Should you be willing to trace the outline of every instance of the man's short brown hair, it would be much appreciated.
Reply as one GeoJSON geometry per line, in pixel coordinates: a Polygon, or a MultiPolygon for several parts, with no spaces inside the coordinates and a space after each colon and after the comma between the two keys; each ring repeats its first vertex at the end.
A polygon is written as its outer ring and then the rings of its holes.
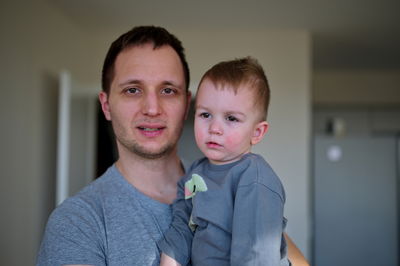
{"type": "Polygon", "coordinates": [[[162,27],[152,26],[138,26],[123,34],[111,44],[104,61],[102,72],[102,90],[108,94],[110,91],[110,86],[114,76],[114,67],[117,56],[125,49],[150,43],[153,44],[153,48],[156,49],[163,46],[169,46],[173,48],[178,55],[182,64],[186,86],[186,91],[188,90],[190,79],[189,67],[185,57],[184,49],[179,39],[162,27]]]}

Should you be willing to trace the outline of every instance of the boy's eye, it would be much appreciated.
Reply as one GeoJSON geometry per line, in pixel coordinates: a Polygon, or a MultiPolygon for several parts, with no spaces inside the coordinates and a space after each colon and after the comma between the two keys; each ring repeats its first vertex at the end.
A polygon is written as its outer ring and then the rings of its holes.
{"type": "Polygon", "coordinates": [[[231,122],[238,122],[239,120],[235,117],[231,115],[230,115],[226,117],[226,121],[227,120],[231,122]]]}
{"type": "Polygon", "coordinates": [[[210,114],[206,112],[203,112],[202,114],[201,112],[199,116],[203,118],[209,118],[210,116],[210,114]]]}
{"type": "Polygon", "coordinates": [[[175,90],[171,88],[167,88],[169,87],[165,88],[164,88],[161,93],[163,94],[170,95],[175,93],[175,90]]]}

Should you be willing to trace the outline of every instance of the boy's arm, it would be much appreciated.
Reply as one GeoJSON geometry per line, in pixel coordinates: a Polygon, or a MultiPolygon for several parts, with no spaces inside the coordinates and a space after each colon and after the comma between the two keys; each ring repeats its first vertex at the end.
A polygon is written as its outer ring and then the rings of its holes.
{"type": "Polygon", "coordinates": [[[258,265],[273,266],[280,265],[281,259],[281,244],[283,236],[283,210],[284,200],[281,195],[258,183],[255,183],[239,187],[236,192],[232,231],[231,256],[231,265],[243,266],[248,265],[258,265]]]}
{"type": "Polygon", "coordinates": [[[285,238],[287,243],[288,251],[288,257],[291,262],[293,266],[308,266],[310,265],[302,253],[288,235],[285,232],[285,238]]]}
{"type": "MultiPolygon", "coordinates": [[[[182,265],[186,265],[190,260],[192,239],[193,239],[193,233],[189,227],[189,221],[192,209],[191,200],[185,200],[184,191],[184,178],[178,184],[178,194],[176,199],[173,205],[173,215],[172,222],[169,229],[164,233],[164,238],[159,241],[158,245],[160,249],[164,255],[164,260],[166,254],[171,260],[172,258],[178,262],[182,265]]],[[[167,265],[175,265],[173,264],[164,264],[167,265]]],[[[163,255],[160,257],[163,258],[163,255]]]]}

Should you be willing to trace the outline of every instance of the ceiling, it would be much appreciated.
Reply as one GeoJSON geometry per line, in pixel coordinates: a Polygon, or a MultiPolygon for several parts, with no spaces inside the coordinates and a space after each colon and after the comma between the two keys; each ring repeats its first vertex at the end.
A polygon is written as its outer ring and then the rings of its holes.
{"type": "Polygon", "coordinates": [[[115,1],[103,0],[47,0],[55,7],[80,26],[93,30],[98,31],[131,27],[132,25],[149,24],[171,27],[179,27],[220,29],[234,28],[247,30],[264,28],[281,29],[294,29],[307,30],[311,32],[312,40],[313,66],[315,70],[344,68],[351,69],[400,69],[400,0],[306,0],[302,1],[268,0],[204,0],[200,1],[182,0],[166,0],[162,1],[152,0],[143,1],[139,0],[119,0],[115,1]]]}

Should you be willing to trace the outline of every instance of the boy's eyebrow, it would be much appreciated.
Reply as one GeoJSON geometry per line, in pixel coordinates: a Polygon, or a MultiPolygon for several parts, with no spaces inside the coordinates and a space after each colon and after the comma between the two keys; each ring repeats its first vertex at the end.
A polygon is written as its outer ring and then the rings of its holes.
{"type": "MultiPolygon", "coordinates": [[[[229,110],[223,113],[228,114],[234,114],[239,115],[246,116],[246,114],[242,112],[233,110],[229,110]]],[[[210,108],[204,107],[206,106],[198,105],[196,103],[195,108],[198,109],[202,109],[207,110],[210,108]]]]}
{"type": "Polygon", "coordinates": [[[229,114],[233,114],[237,115],[246,116],[246,114],[242,112],[236,111],[229,111],[225,113],[229,114]]]}
{"type": "Polygon", "coordinates": [[[196,103],[195,106],[196,110],[197,108],[202,109],[208,109],[206,107],[199,105],[196,103]]]}

